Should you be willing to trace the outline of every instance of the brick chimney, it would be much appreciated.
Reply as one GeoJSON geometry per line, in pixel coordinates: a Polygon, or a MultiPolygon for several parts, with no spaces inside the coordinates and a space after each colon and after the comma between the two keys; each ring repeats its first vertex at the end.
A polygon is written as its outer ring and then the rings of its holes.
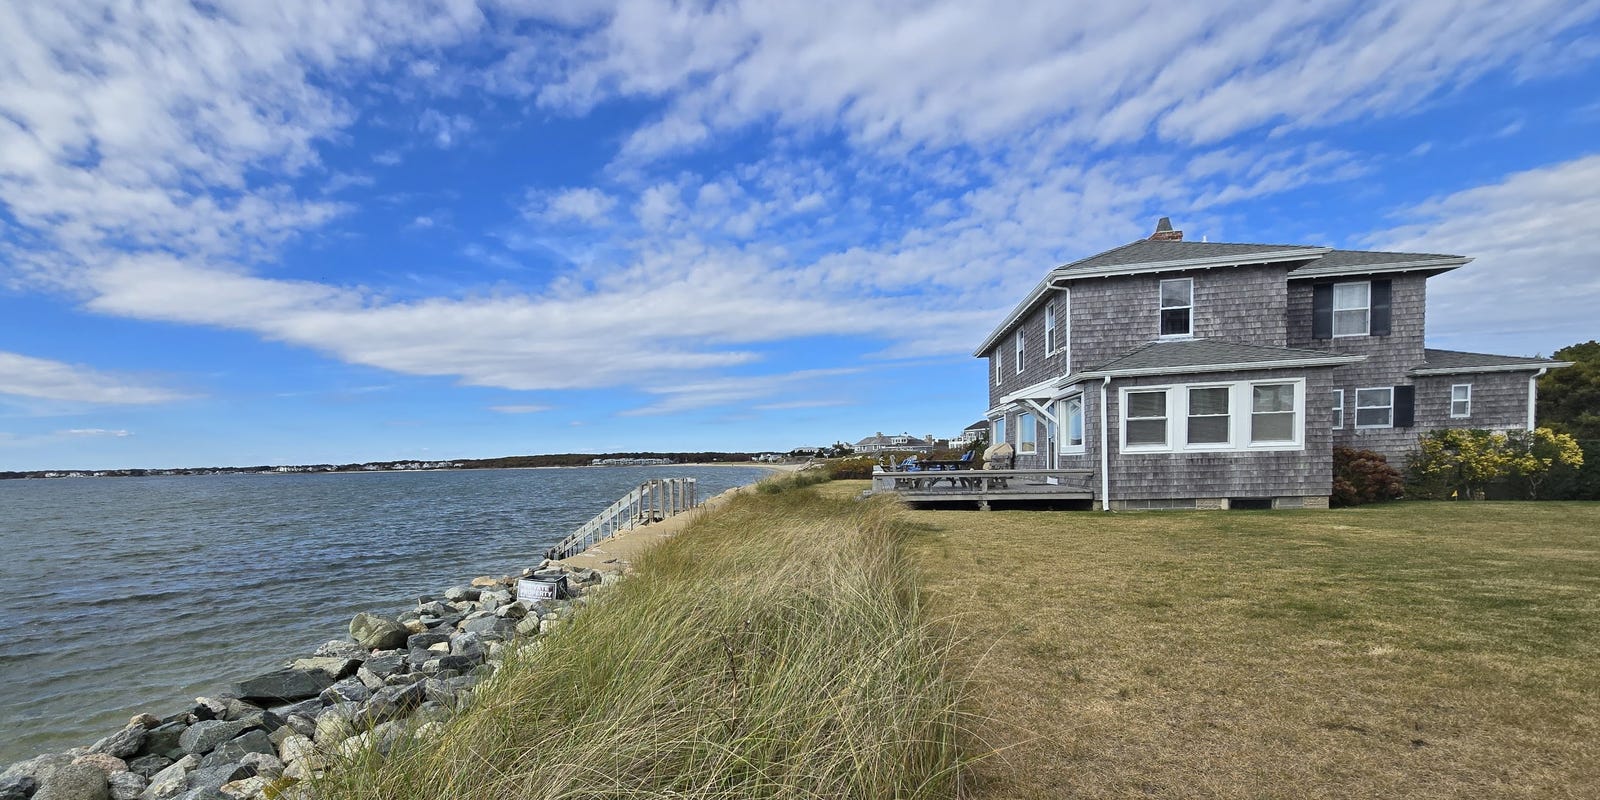
{"type": "Polygon", "coordinates": [[[1147,238],[1152,241],[1183,241],[1183,232],[1180,230],[1173,230],[1169,217],[1161,217],[1156,227],[1155,232],[1147,238]]]}

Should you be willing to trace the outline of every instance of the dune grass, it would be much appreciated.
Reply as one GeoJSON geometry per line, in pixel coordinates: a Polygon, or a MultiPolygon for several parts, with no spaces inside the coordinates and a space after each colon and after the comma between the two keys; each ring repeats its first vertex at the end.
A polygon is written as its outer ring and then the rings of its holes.
{"type": "Polygon", "coordinates": [[[483,798],[940,798],[956,796],[961,767],[957,684],[945,668],[949,643],[930,625],[901,547],[903,516],[893,505],[821,497],[800,478],[785,477],[771,489],[738,497],[642,557],[633,576],[610,588],[562,627],[514,655],[479,690],[471,708],[448,724],[443,734],[397,750],[385,761],[362,757],[318,781],[319,798],[483,798]]]}
{"type": "MultiPolygon", "coordinates": [[[[1402,503],[1329,512],[1161,512],[1136,514],[912,511],[908,548],[919,568],[930,610],[955,620],[962,631],[952,655],[954,668],[968,676],[977,737],[1000,755],[974,763],[970,796],[981,798],[1128,797],[1555,798],[1600,796],[1600,503],[1402,503]]],[[[861,483],[839,482],[824,488],[841,496],[861,490],[861,483]]]]}

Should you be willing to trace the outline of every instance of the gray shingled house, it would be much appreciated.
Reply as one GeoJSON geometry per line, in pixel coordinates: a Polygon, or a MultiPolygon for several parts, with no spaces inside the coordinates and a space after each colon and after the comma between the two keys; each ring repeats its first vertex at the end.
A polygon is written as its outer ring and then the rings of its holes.
{"type": "Polygon", "coordinates": [[[988,360],[990,441],[1012,444],[1018,469],[1090,469],[1097,508],[1325,507],[1330,493],[1332,449],[1338,445],[1375,450],[1401,466],[1422,432],[1445,427],[1520,429],[1533,427],[1535,378],[1564,361],[1428,349],[1424,342],[1426,279],[1468,264],[1469,258],[1451,255],[1337,250],[1321,246],[1185,242],[1164,217],[1153,236],[1051,270],[973,353],[988,360]]]}

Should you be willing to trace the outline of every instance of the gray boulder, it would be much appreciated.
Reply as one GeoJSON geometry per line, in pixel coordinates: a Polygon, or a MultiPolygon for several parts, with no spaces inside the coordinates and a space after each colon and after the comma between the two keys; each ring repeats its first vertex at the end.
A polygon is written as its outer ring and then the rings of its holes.
{"type": "Polygon", "coordinates": [[[134,759],[128,762],[129,771],[148,779],[172,764],[174,760],[162,754],[148,754],[134,759]]]}
{"type": "Polygon", "coordinates": [[[409,631],[401,624],[393,620],[362,612],[354,616],[349,627],[350,636],[361,646],[371,650],[384,650],[397,648],[405,645],[409,631]]]}
{"type": "Polygon", "coordinates": [[[13,764],[0,774],[0,780],[25,777],[31,779],[36,787],[46,782],[55,771],[71,764],[74,758],[71,754],[54,753],[41,755],[31,759],[13,764]]]}
{"type": "Polygon", "coordinates": [[[290,663],[290,668],[298,670],[319,670],[328,674],[336,680],[352,675],[365,659],[355,659],[329,656],[331,657],[314,657],[298,659],[290,663]]]}
{"type": "Polygon", "coordinates": [[[342,640],[331,640],[318,647],[313,653],[313,657],[334,657],[351,659],[360,661],[369,657],[369,651],[356,643],[342,640]]]}
{"type": "Polygon", "coordinates": [[[111,800],[136,800],[148,785],[149,781],[147,777],[130,771],[113,774],[108,779],[108,790],[111,800]]]}
{"type": "Polygon", "coordinates": [[[357,678],[349,678],[338,682],[323,691],[319,696],[319,700],[327,705],[339,702],[361,702],[367,700],[371,695],[372,691],[357,678]]]}
{"type": "Polygon", "coordinates": [[[276,750],[267,733],[261,730],[252,730],[219,745],[202,759],[199,769],[205,769],[233,762],[241,762],[245,755],[252,753],[275,754],[276,750]]]}
{"type": "Polygon", "coordinates": [[[189,783],[192,791],[197,788],[217,788],[226,783],[253,776],[253,770],[239,763],[229,763],[210,767],[201,767],[189,774],[189,783]]]}
{"type": "Polygon", "coordinates": [[[181,722],[168,722],[148,731],[141,748],[141,754],[149,754],[165,756],[171,759],[179,758],[184,754],[180,743],[182,734],[187,730],[188,724],[181,722]]]}
{"type": "Polygon", "coordinates": [[[370,728],[382,723],[405,716],[420,705],[426,698],[426,689],[424,680],[402,686],[392,686],[378,691],[363,706],[357,721],[359,728],[370,728]]]}
{"type": "Polygon", "coordinates": [[[97,741],[90,748],[90,753],[99,753],[125,759],[138,753],[143,745],[149,731],[141,725],[131,725],[119,731],[97,741]]]}
{"type": "Polygon", "coordinates": [[[298,669],[291,668],[274,671],[236,684],[236,691],[242,699],[260,702],[265,705],[274,705],[318,696],[320,692],[335,682],[335,677],[320,669],[298,669]]]}
{"type": "Polygon", "coordinates": [[[150,778],[150,782],[141,797],[145,800],[169,800],[188,790],[188,774],[199,765],[200,757],[190,754],[180,759],[150,778]]]}
{"type": "Polygon", "coordinates": [[[97,767],[87,764],[70,764],[57,769],[47,780],[43,781],[33,796],[34,800],[107,800],[109,792],[107,775],[97,767]]]}
{"type": "Polygon", "coordinates": [[[516,622],[512,620],[498,617],[491,615],[468,620],[462,623],[461,631],[480,634],[484,639],[499,639],[508,638],[515,634],[516,622]]]}
{"type": "Polygon", "coordinates": [[[370,673],[382,677],[402,671],[406,664],[406,654],[399,651],[393,651],[374,656],[363,663],[362,667],[370,673]]]}
{"type": "Polygon", "coordinates": [[[472,632],[466,632],[457,635],[450,640],[450,655],[463,656],[476,660],[482,660],[485,652],[485,642],[480,634],[472,632]]]}
{"type": "Polygon", "coordinates": [[[248,721],[235,721],[210,720],[198,722],[184,731],[179,741],[180,746],[186,754],[203,754],[209,752],[219,745],[234,738],[255,726],[248,721]]]}
{"type": "Polygon", "coordinates": [[[219,789],[221,787],[202,786],[190,790],[182,795],[181,800],[237,800],[219,789]]]}
{"type": "Polygon", "coordinates": [[[272,753],[247,753],[240,760],[241,764],[254,770],[255,774],[270,779],[275,779],[281,776],[285,766],[273,751],[272,753]]]}
{"type": "Polygon", "coordinates": [[[38,783],[33,777],[25,775],[15,775],[7,777],[0,778],[0,800],[26,800],[34,794],[38,787],[38,783]]]}
{"type": "Polygon", "coordinates": [[[449,602],[477,601],[482,593],[480,588],[467,585],[452,586],[444,591],[444,598],[449,602]]]}

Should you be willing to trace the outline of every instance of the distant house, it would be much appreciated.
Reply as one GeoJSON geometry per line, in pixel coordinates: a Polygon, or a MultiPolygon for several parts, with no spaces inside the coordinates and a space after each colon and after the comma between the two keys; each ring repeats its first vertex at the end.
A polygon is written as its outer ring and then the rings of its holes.
{"type": "Polygon", "coordinates": [[[1442,428],[1527,429],[1534,425],[1535,379],[1547,370],[1570,365],[1550,359],[1457,352],[1424,347],[1426,279],[1465,266],[1471,259],[1453,255],[1342,250],[1310,245],[1186,242],[1164,217],[1153,236],[1052,269],[973,353],[988,360],[991,441],[1012,444],[1018,469],[1083,469],[1093,472],[1094,504],[1106,508],[1187,508],[1269,504],[1275,507],[1325,507],[1330,493],[1332,448],[1339,445],[1378,451],[1400,466],[1421,433],[1442,428]]]}
{"type": "Polygon", "coordinates": [[[988,440],[990,431],[990,422],[986,418],[967,426],[960,434],[951,440],[951,447],[956,448],[964,448],[976,442],[988,440]]]}
{"type": "Polygon", "coordinates": [[[936,442],[930,433],[925,439],[905,434],[885,436],[881,431],[872,436],[864,438],[853,445],[855,452],[866,454],[889,451],[902,452],[932,452],[936,447],[936,442]]]}

